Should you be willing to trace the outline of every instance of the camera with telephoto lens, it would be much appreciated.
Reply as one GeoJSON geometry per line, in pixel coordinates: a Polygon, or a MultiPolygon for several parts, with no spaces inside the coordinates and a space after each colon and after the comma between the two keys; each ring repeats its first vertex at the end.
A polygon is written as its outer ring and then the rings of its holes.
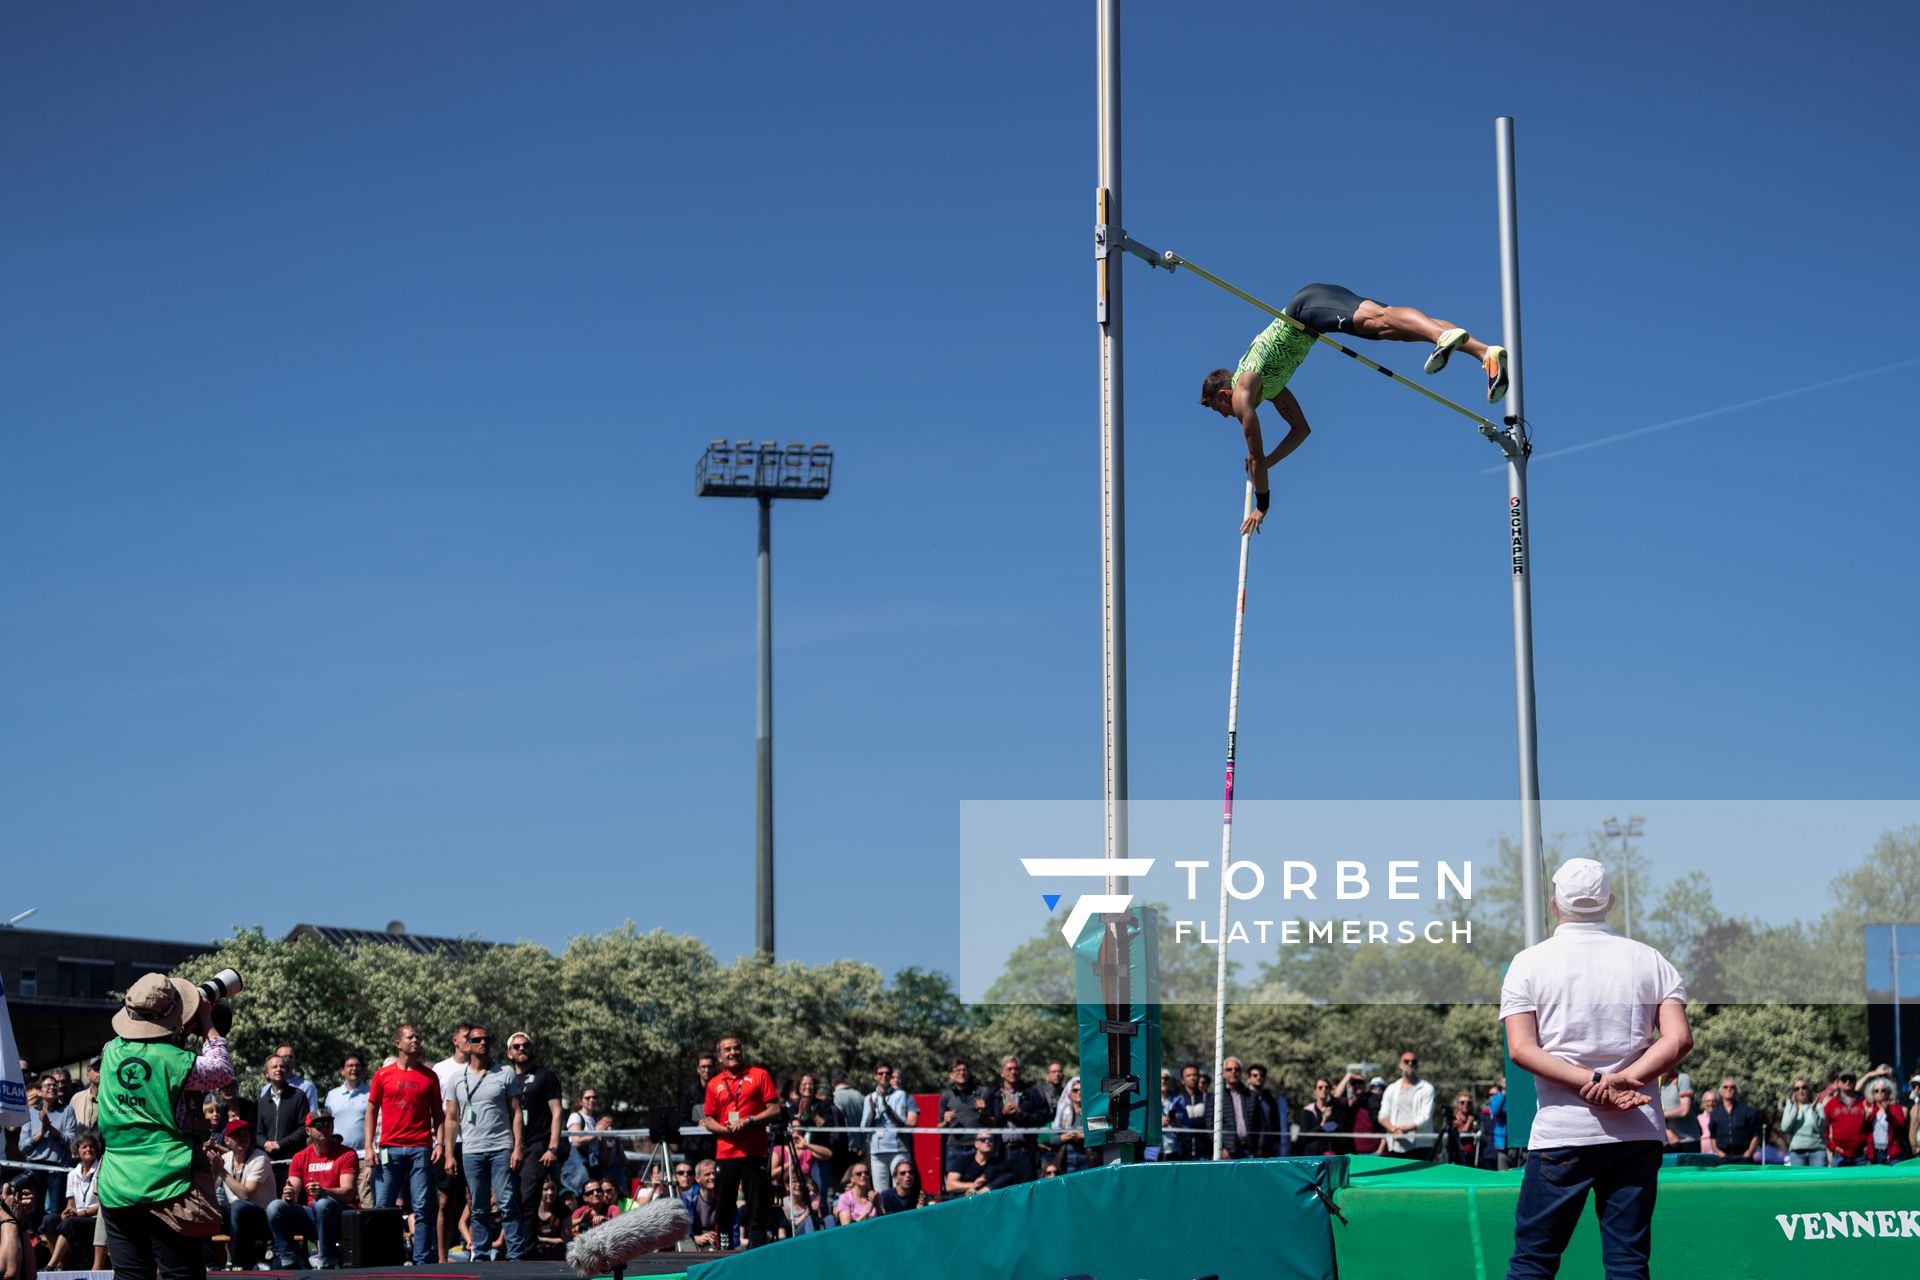
{"type": "Polygon", "coordinates": [[[197,989],[205,1001],[216,1004],[237,994],[243,989],[243,980],[236,970],[226,967],[206,981],[200,984],[197,989]]]}
{"type": "Polygon", "coordinates": [[[793,1115],[790,1107],[783,1099],[780,1104],[780,1111],[768,1120],[768,1136],[772,1143],[783,1143],[787,1140],[793,1115]]]}

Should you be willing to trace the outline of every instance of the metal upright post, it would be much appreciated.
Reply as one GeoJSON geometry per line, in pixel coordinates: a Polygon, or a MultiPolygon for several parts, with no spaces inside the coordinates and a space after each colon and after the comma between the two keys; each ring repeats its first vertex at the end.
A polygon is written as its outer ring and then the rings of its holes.
{"type": "MultiPolygon", "coordinates": [[[[1102,657],[1104,752],[1104,848],[1107,859],[1127,858],[1127,729],[1126,700],[1122,322],[1122,256],[1111,252],[1098,260],[1101,412],[1102,657]]],[[[1098,220],[1117,244],[1121,226],[1119,0],[1098,0],[1099,195],[1098,220]]],[[[1108,894],[1128,893],[1126,876],[1109,876],[1105,887],[1108,894]]]]}
{"type": "MultiPolygon", "coordinates": [[[[1097,317],[1100,333],[1103,749],[1104,855],[1110,862],[1128,857],[1123,425],[1122,258],[1116,251],[1122,237],[1121,202],[1119,0],[1097,0],[1098,61],[1097,71],[1099,178],[1097,201],[1097,317]]],[[[1109,920],[1102,952],[1104,971],[1102,982],[1108,1021],[1116,1025],[1129,1021],[1132,1008],[1128,927],[1109,920]]],[[[1143,1081],[1130,1096],[1114,1096],[1113,1131],[1136,1130],[1131,1118],[1148,1102],[1143,1081]]],[[[1108,1038],[1110,1068],[1116,1080],[1134,1074],[1132,1038],[1112,1033],[1108,1038]]],[[[1130,1163],[1138,1154],[1124,1142],[1102,1146],[1104,1162],[1130,1163]]],[[[1112,896],[1129,893],[1128,877],[1117,873],[1106,876],[1105,891],[1112,896]]]]}
{"type": "Polygon", "coordinates": [[[1523,929],[1526,945],[1534,945],[1543,939],[1541,880],[1542,832],[1533,656],[1526,470],[1529,449],[1523,399],[1521,325],[1513,118],[1500,116],[1496,121],[1497,174],[1503,326],[1508,357],[1509,390],[1505,403],[1505,450],[1508,460],[1509,524],[1522,852],[1523,929]]]}
{"type": "Polygon", "coordinates": [[[758,500],[758,663],[756,735],[756,938],[758,951],[769,960],[775,956],[775,929],[773,847],[772,653],[771,562],[771,497],[761,496],[758,500]]]}

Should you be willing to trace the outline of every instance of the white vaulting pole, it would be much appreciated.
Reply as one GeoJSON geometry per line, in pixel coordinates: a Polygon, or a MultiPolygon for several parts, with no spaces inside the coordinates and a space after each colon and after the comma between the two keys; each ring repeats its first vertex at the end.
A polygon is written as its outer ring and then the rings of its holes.
{"type": "MultiPolygon", "coordinates": [[[[1218,950],[1216,978],[1213,1125],[1214,1159],[1224,1158],[1223,1131],[1224,1094],[1224,1020],[1227,974],[1227,943],[1237,725],[1247,574],[1251,535],[1243,532],[1240,547],[1234,621],[1225,774],[1218,931],[1218,950]]],[[[1243,520],[1254,510],[1254,486],[1250,477],[1245,488],[1243,520]]]]}

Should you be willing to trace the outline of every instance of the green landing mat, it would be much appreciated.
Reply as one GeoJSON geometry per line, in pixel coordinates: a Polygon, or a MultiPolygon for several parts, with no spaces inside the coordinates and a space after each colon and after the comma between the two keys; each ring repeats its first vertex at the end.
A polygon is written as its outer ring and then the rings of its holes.
{"type": "Polygon", "coordinates": [[[1307,1159],[1108,1166],[814,1233],[692,1268],[689,1280],[860,1280],[867,1277],[914,1280],[1051,1280],[1083,1273],[1101,1280],[1187,1280],[1213,1272],[1228,1280],[1334,1280],[1333,1243],[1322,1195],[1337,1187],[1340,1162],[1307,1159]]]}
{"type": "MultiPolygon", "coordinates": [[[[1920,1274],[1920,1161],[1900,1166],[1835,1169],[1740,1166],[1664,1168],[1660,1174],[1654,1221],[1651,1275],[1657,1280],[1794,1278],[1801,1280],[1920,1274]]],[[[1464,1280],[1498,1280],[1506,1273],[1521,1175],[1356,1156],[1336,1200],[1347,1221],[1334,1224],[1340,1280],[1406,1280],[1411,1275],[1464,1280]]],[[[1599,1233],[1590,1203],[1558,1273],[1567,1280],[1602,1280],[1599,1233]]]]}

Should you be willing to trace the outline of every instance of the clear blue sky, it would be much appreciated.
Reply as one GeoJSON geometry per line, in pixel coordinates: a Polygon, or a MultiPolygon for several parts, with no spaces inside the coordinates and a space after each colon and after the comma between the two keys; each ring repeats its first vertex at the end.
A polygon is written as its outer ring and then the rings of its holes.
{"type": "MultiPolygon", "coordinates": [[[[960,800],[1099,794],[1093,5],[980,3],[962,9],[866,4],[11,5],[0,20],[0,337],[7,450],[0,476],[0,799],[11,911],[39,905],[43,926],[196,937],[305,920],[559,942],[624,921],[696,932],[727,957],[752,943],[753,507],[693,498],[692,465],[710,437],[830,440],[840,455],[833,497],[775,513],[781,952],[953,968],[960,800]]],[[[1492,118],[1518,117],[1529,412],[1543,453],[1914,358],[1915,26],[1910,6],[1676,6],[1129,4],[1125,11],[1128,228],[1277,300],[1320,278],[1497,332],[1492,118]]],[[[1916,364],[1535,464],[1532,475],[1543,780],[1549,796],[1903,798],[1916,778],[1916,364]]],[[[1294,380],[1316,435],[1282,470],[1251,583],[1239,780],[1251,797],[1489,799],[1512,793],[1514,770],[1503,485],[1492,446],[1425,400],[1322,352],[1294,380]]],[[[1218,791],[1240,476],[1233,428],[1193,404],[1202,373],[1237,356],[1264,318],[1197,280],[1128,268],[1132,781],[1140,797],[1203,798],[1218,791]]],[[[1444,375],[1448,395],[1474,395],[1471,365],[1444,375]]]]}

